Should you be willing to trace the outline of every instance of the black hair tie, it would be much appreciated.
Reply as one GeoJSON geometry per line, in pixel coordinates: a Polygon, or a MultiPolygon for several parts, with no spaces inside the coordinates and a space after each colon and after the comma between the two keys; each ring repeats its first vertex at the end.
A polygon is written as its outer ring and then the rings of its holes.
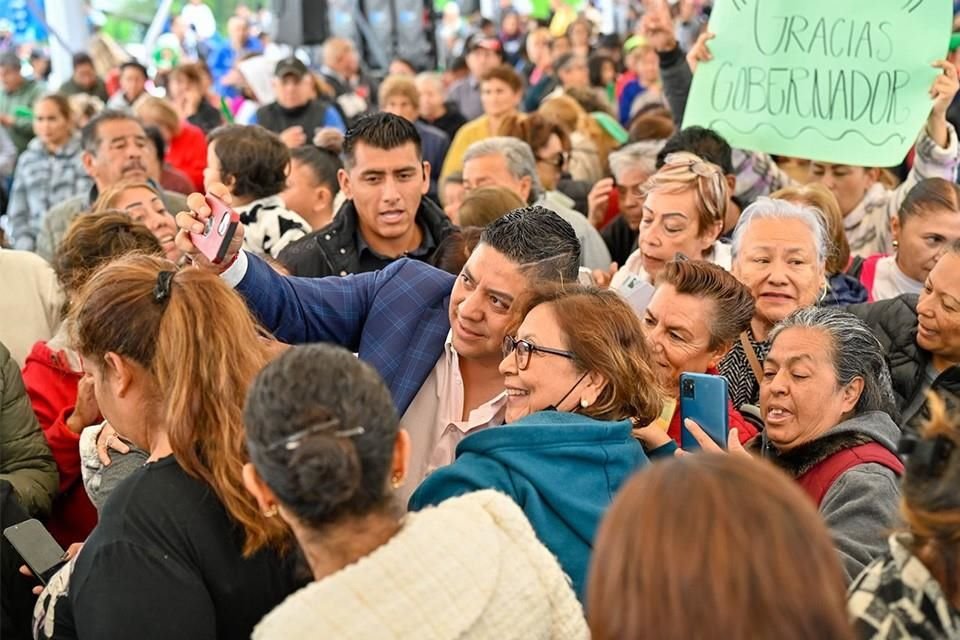
{"type": "Polygon", "coordinates": [[[170,297],[172,286],[172,282],[175,275],[175,271],[162,271],[158,273],[156,285],[153,291],[154,301],[159,304],[163,303],[170,297]]]}

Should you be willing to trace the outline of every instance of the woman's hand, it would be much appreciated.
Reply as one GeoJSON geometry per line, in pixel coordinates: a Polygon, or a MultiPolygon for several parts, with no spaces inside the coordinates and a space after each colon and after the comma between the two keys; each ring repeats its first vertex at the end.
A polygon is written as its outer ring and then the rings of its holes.
{"type": "Polygon", "coordinates": [[[104,466],[108,466],[111,462],[108,450],[112,449],[122,454],[130,453],[130,447],[120,439],[119,435],[114,428],[105,422],[97,438],[96,447],[99,459],[104,466]]]}
{"type": "Polygon", "coordinates": [[[651,451],[660,447],[672,441],[672,440],[665,430],[656,424],[652,424],[644,427],[636,427],[632,430],[632,434],[643,446],[647,451],[651,451]]]}
{"type": "Polygon", "coordinates": [[[702,62],[707,62],[712,60],[713,56],[707,43],[715,37],[715,34],[705,30],[698,38],[694,45],[687,54],[686,59],[692,73],[695,73],[698,65],[702,62]]]}
{"type": "Polygon", "coordinates": [[[929,95],[933,101],[933,105],[927,121],[927,132],[940,148],[946,148],[949,143],[949,137],[946,116],[949,107],[960,88],[960,83],[956,66],[945,60],[938,60],[932,64],[933,67],[941,69],[942,73],[936,77],[929,91],[929,95]]]}
{"type": "MultiPolygon", "coordinates": [[[[688,431],[698,443],[703,451],[714,453],[728,453],[745,457],[750,458],[750,454],[745,450],[740,442],[739,437],[738,429],[733,428],[728,431],[727,446],[726,451],[718,445],[696,422],[689,418],[684,421],[684,425],[688,431]]],[[[678,450],[677,455],[684,455],[690,452],[678,450]]]]}
{"type": "Polygon", "coordinates": [[[95,423],[99,415],[99,407],[94,392],[93,378],[89,373],[85,373],[78,383],[77,398],[73,412],[66,420],[66,425],[71,432],[78,434],[85,428],[95,423]]]}

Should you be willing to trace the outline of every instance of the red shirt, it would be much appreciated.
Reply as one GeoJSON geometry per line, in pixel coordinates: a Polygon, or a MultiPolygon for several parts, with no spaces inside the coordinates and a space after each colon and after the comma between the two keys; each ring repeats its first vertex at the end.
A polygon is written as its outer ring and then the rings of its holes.
{"type": "Polygon", "coordinates": [[[206,167],[207,150],[205,134],[200,128],[184,120],[181,124],[181,131],[169,142],[165,158],[166,162],[183,172],[193,184],[195,191],[203,191],[203,172],[206,167]]]}

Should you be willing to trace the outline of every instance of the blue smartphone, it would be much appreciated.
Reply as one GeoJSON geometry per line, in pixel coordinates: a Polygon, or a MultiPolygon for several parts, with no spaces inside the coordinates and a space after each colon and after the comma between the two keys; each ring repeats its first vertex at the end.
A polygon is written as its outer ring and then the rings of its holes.
{"type": "Polygon", "coordinates": [[[689,418],[696,422],[721,448],[726,448],[729,428],[728,401],[728,382],[723,376],[706,374],[682,373],[680,377],[681,443],[681,448],[688,451],[701,450],[700,445],[685,427],[685,420],[689,418]]]}

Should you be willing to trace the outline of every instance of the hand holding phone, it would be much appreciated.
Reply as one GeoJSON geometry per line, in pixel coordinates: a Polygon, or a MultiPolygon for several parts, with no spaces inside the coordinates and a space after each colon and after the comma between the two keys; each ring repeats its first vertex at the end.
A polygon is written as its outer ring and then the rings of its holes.
{"type": "Polygon", "coordinates": [[[701,449],[700,445],[684,424],[688,418],[692,420],[720,447],[726,450],[729,427],[728,401],[728,382],[723,376],[705,374],[683,373],[680,377],[681,445],[684,451],[696,451],[701,449]]]}
{"type": "Polygon", "coordinates": [[[20,555],[35,576],[45,585],[67,560],[67,555],[64,551],[39,521],[34,518],[3,529],[3,535],[20,555]]]}
{"type": "Polygon", "coordinates": [[[191,240],[198,250],[213,264],[219,264],[223,262],[240,221],[239,215],[219,198],[211,194],[207,194],[203,197],[212,214],[204,222],[204,229],[202,233],[190,232],[191,240]]]}

